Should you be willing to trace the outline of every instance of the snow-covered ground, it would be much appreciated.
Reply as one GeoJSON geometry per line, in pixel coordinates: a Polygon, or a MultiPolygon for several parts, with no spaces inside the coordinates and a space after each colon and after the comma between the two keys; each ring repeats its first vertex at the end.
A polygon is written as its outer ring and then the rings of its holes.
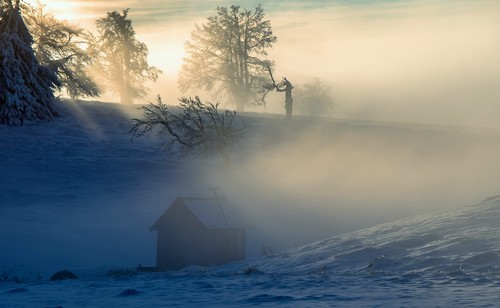
{"type": "Polygon", "coordinates": [[[326,306],[490,306],[496,304],[500,283],[500,197],[475,204],[480,199],[495,194],[499,171],[497,133],[473,132],[450,128],[298,118],[291,124],[278,120],[276,116],[244,115],[250,123],[251,132],[235,157],[236,165],[226,170],[218,160],[188,160],[161,150],[157,140],[145,138],[130,140],[130,118],[141,115],[134,107],[125,108],[111,103],[67,103],[60,106],[62,117],[51,123],[34,124],[23,127],[0,127],[0,307],[106,307],[122,305],[130,307],[177,306],[203,307],[208,306],[326,306]],[[312,243],[269,256],[213,268],[192,267],[177,272],[145,273],[133,270],[137,265],[154,266],[156,237],[148,229],[175,197],[208,193],[207,189],[215,186],[241,205],[266,243],[278,250],[300,244],[312,243]],[[72,281],[49,282],[50,274],[63,269],[73,270],[81,279],[72,281]]]}
{"type": "Polygon", "coordinates": [[[177,272],[149,273],[125,272],[108,275],[103,270],[94,272],[78,280],[49,282],[44,279],[32,279],[24,283],[0,282],[0,307],[108,307],[112,306],[143,307],[163,306],[186,307],[243,307],[247,306],[320,307],[342,306],[351,307],[387,306],[392,307],[448,307],[452,306],[467,307],[491,306],[497,304],[500,285],[500,243],[499,238],[500,196],[459,211],[413,217],[338,236],[293,250],[251,261],[236,263],[221,267],[208,269],[192,267],[177,272]]]}

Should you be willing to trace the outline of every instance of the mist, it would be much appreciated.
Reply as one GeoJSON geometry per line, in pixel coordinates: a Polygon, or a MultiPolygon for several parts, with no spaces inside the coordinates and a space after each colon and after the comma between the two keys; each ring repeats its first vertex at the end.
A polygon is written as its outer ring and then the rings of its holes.
{"type": "Polygon", "coordinates": [[[202,178],[200,187],[220,187],[222,193],[243,210],[258,232],[262,232],[272,248],[283,249],[326,238],[331,236],[422,213],[432,213],[459,208],[479,202],[489,196],[497,194],[500,177],[500,148],[497,135],[478,134],[464,129],[444,129],[438,126],[396,125],[376,123],[332,120],[320,120],[304,117],[294,123],[284,123],[281,118],[272,116],[252,121],[252,131],[234,158],[231,168],[208,167],[201,173],[197,171],[197,177],[202,178]]]}
{"type": "MultiPolygon", "coordinates": [[[[267,108],[254,108],[242,117],[255,117],[250,133],[236,154],[232,168],[207,167],[194,172],[200,192],[216,185],[255,222],[256,227],[273,239],[273,245],[287,247],[420,213],[461,207],[495,194],[500,173],[498,137],[500,106],[500,25],[498,1],[371,1],[295,2],[284,5],[272,2],[262,5],[278,39],[268,57],[275,62],[275,78],[286,77],[294,84],[307,83],[316,78],[331,87],[336,106],[326,118],[297,117],[299,121],[286,125],[280,120],[284,110],[284,97],[279,93],[270,93],[267,108]]],[[[181,95],[202,95],[202,99],[212,99],[206,92],[180,93],[177,87],[177,72],[184,56],[184,44],[196,24],[201,24],[214,13],[216,5],[232,5],[227,1],[206,1],[195,10],[192,1],[177,2],[127,1],[138,39],[148,45],[150,63],[165,71],[157,83],[149,85],[152,90],[141,103],[152,101],[159,93],[167,104],[175,104],[181,95]]],[[[124,4],[108,0],[105,7],[86,3],[81,23],[91,28],[95,19],[105,15],[104,10],[123,9],[124,4]]],[[[257,1],[239,1],[242,7],[253,8],[257,1]]]]}
{"type": "MultiPolygon", "coordinates": [[[[277,78],[286,77],[295,84],[309,83],[314,77],[331,86],[336,106],[329,115],[333,120],[298,117],[302,122],[284,126],[280,117],[271,115],[250,126],[252,130],[230,169],[210,168],[202,173],[205,187],[218,186],[236,205],[240,205],[275,249],[287,248],[415,214],[458,208],[475,203],[498,192],[500,149],[495,131],[499,128],[497,116],[500,112],[500,64],[497,60],[500,48],[499,4],[492,1],[465,2],[405,1],[367,5],[325,5],[318,7],[296,4],[293,9],[280,11],[274,7],[267,12],[278,41],[268,56],[275,61],[277,78]]],[[[279,93],[270,93],[267,108],[255,108],[251,111],[275,114],[284,114],[284,96],[279,93]]],[[[177,28],[179,37],[187,37],[192,28],[187,22],[182,24],[188,28],[177,28]]],[[[170,92],[164,94],[171,103],[180,93],[170,92]]]]}
{"type": "Polygon", "coordinates": [[[273,19],[279,41],[270,58],[276,59],[276,72],[297,83],[303,83],[317,77],[331,85],[337,104],[332,116],[342,118],[474,126],[498,127],[495,116],[498,112],[500,64],[495,60],[500,51],[499,26],[498,18],[499,6],[489,2],[462,3],[414,1],[402,4],[327,8],[321,11],[310,11],[296,15],[286,12],[273,19]]]}

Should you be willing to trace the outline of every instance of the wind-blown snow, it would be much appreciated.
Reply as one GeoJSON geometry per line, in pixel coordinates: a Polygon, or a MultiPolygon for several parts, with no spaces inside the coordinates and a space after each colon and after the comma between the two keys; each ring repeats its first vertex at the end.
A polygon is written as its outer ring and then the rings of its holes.
{"type": "Polygon", "coordinates": [[[151,139],[130,140],[128,133],[131,117],[140,115],[138,111],[111,104],[66,102],[59,107],[63,116],[54,122],[18,127],[0,127],[1,147],[0,160],[0,307],[109,307],[121,305],[131,307],[178,306],[185,307],[258,306],[313,307],[346,306],[470,306],[491,305],[496,302],[500,284],[500,197],[492,197],[475,205],[415,216],[340,235],[290,250],[264,257],[212,268],[191,267],[183,270],[152,273],[135,270],[138,265],[154,265],[156,237],[148,229],[176,196],[190,196],[208,188],[197,172],[206,162],[190,161],[191,166],[185,165],[180,157],[161,151],[157,142],[151,139]],[[80,280],[49,282],[50,275],[61,269],[73,270],[80,280]]]}
{"type": "Polygon", "coordinates": [[[455,274],[468,281],[487,278],[500,279],[500,242],[500,195],[475,205],[449,212],[416,216],[338,236],[277,255],[264,258],[253,263],[255,267],[266,272],[281,273],[309,273],[318,272],[368,274],[423,274],[440,275],[453,282],[455,274]]]}

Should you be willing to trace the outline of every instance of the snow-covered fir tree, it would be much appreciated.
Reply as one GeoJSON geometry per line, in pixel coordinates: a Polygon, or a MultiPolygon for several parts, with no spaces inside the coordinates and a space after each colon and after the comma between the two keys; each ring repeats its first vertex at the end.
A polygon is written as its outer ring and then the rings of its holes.
{"type": "Polygon", "coordinates": [[[21,125],[26,121],[36,121],[51,120],[56,114],[53,104],[55,100],[53,92],[60,84],[55,73],[48,68],[40,65],[36,58],[32,47],[33,39],[21,16],[20,5],[20,0],[1,0],[2,4],[0,19],[0,124],[15,125],[21,125]]]}

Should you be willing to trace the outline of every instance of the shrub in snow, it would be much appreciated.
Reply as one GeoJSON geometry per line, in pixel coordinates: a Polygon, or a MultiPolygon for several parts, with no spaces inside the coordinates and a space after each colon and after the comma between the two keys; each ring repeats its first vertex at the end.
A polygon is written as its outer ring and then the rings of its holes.
{"type": "Polygon", "coordinates": [[[257,268],[252,266],[249,267],[243,270],[243,274],[248,275],[261,275],[266,274],[257,268]]]}
{"type": "Polygon", "coordinates": [[[242,121],[237,121],[236,112],[227,110],[221,112],[218,108],[219,104],[203,103],[199,97],[189,98],[184,97],[180,99],[180,107],[181,111],[177,113],[170,111],[167,106],[163,103],[159,95],[156,104],[152,103],[142,108],[145,116],[141,119],[134,119],[131,133],[135,136],[142,136],[150,133],[155,130],[161,135],[167,135],[169,143],[169,150],[177,149],[184,154],[194,154],[200,156],[208,156],[214,153],[218,153],[222,158],[227,166],[231,161],[229,153],[230,148],[236,146],[244,131],[247,127],[242,121]]]}
{"type": "Polygon", "coordinates": [[[36,58],[32,47],[33,39],[22,18],[18,1],[7,0],[0,17],[0,124],[21,125],[26,121],[51,120],[56,114],[53,106],[54,96],[53,91],[59,84],[57,77],[53,71],[46,67],[40,65],[36,58]]]}
{"type": "Polygon", "coordinates": [[[135,289],[127,289],[125,290],[118,295],[121,296],[132,296],[137,295],[143,293],[139,291],[138,291],[135,289]]]}
{"type": "Polygon", "coordinates": [[[78,277],[73,273],[67,270],[63,270],[56,273],[52,276],[50,280],[52,281],[65,280],[69,280],[78,279],[78,277]]]}

